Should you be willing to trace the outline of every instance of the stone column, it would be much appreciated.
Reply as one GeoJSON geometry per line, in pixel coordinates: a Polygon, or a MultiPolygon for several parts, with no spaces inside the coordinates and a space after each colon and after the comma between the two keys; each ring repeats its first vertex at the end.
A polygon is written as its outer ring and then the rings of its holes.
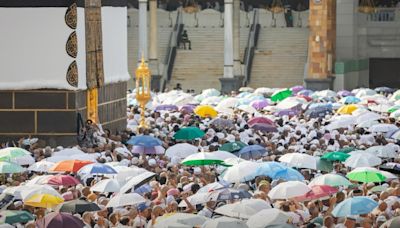
{"type": "Polygon", "coordinates": [[[240,76],[244,75],[242,73],[240,57],[240,0],[233,0],[233,50],[234,76],[240,76]]]}
{"type": "Polygon", "coordinates": [[[161,77],[159,72],[158,51],[158,35],[157,26],[158,28],[157,21],[157,0],[149,0],[150,20],[150,35],[149,56],[149,67],[152,75],[151,86],[152,90],[159,90],[160,88],[160,81],[161,77]]]}
{"type": "Polygon", "coordinates": [[[312,0],[310,3],[309,27],[310,27],[308,56],[308,75],[305,80],[307,88],[318,90],[332,88],[332,80],[333,82],[332,72],[335,59],[336,37],[336,0],[326,0],[322,1],[316,0],[312,0]]]}
{"type": "Polygon", "coordinates": [[[148,56],[147,31],[147,0],[139,0],[139,47],[138,60],[138,64],[140,64],[142,56],[143,56],[146,62],[148,60],[148,56]]]}

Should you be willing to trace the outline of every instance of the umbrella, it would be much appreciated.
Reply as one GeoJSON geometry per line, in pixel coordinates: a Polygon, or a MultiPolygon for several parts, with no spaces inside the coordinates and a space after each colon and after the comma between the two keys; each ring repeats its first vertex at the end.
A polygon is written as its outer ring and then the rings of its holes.
{"type": "Polygon", "coordinates": [[[102,209],[95,203],[94,203],[79,199],[75,199],[77,200],[74,200],[63,203],[59,209],[60,212],[66,212],[74,214],[77,213],[82,213],[88,211],[98,211],[102,209]]]}
{"type": "Polygon", "coordinates": [[[218,113],[212,106],[206,105],[200,105],[195,108],[194,113],[203,118],[215,118],[218,114],[218,113]]]}
{"type": "Polygon", "coordinates": [[[250,105],[257,110],[261,110],[267,106],[268,106],[268,101],[265,99],[261,100],[256,100],[251,102],[250,105]]]}
{"type": "Polygon", "coordinates": [[[63,149],[59,151],[54,153],[53,156],[70,156],[81,155],[86,154],[83,151],[75,147],[73,148],[69,148],[63,149]]]}
{"type": "Polygon", "coordinates": [[[94,163],[90,161],[72,160],[64,160],[66,161],[57,162],[50,170],[50,171],[59,172],[76,172],[86,165],[94,163]]]}
{"type": "Polygon", "coordinates": [[[123,193],[124,193],[132,189],[132,188],[135,189],[139,187],[145,183],[151,180],[155,175],[155,173],[147,171],[135,176],[134,176],[129,179],[127,183],[122,186],[121,187],[120,192],[123,193]]]}
{"type": "Polygon", "coordinates": [[[290,88],[290,90],[295,94],[296,94],[301,91],[305,89],[304,86],[300,85],[297,85],[290,88]]]}
{"type": "Polygon", "coordinates": [[[165,150],[162,146],[149,146],[151,147],[143,146],[133,146],[132,153],[135,154],[164,154],[165,150]]]}
{"type": "Polygon", "coordinates": [[[350,114],[359,108],[355,105],[351,104],[352,105],[345,105],[338,109],[337,112],[339,114],[350,114]]]}
{"type": "Polygon", "coordinates": [[[354,94],[349,91],[345,90],[340,90],[342,91],[338,91],[337,94],[338,95],[342,97],[350,96],[354,96],[354,94]]]}
{"type": "Polygon", "coordinates": [[[381,93],[391,93],[395,92],[395,89],[387,87],[378,87],[374,89],[376,92],[381,93]]]}
{"type": "Polygon", "coordinates": [[[305,184],[299,181],[287,181],[289,182],[284,182],[279,184],[273,188],[271,190],[268,194],[269,198],[274,199],[288,199],[303,195],[310,191],[312,189],[305,184]]]}
{"type": "Polygon", "coordinates": [[[298,201],[309,201],[325,197],[335,194],[338,190],[337,188],[327,185],[315,185],[311,187],[311,191],[301,196],[296,197],[295,199],[298,201]]]}
{"type": "Polygon", "coordinates": [[[253,124],[251,127],[252,129],[257,130],[263,132],[276,132],[278,131],[276,127],[273,125],[258,123],[257,124],[253,124]]]}
{"type": "Polygon", "coordinates": [[[251,176],[255,169],[262,166],[262,163],[251,162],[249,161],[244,161],[230,167],[223,173],[223,180],[224,180],[231,183],[238,183],[248,181],[252,179],[245,178],[251,176]]]}
{"type": "Polygon", "coordinates": [[[250,126],[253,126],[255,124],[266,124],[270,125],[275,126],[275,125],[274,121],[271,120],[265,117],[255,117],[251,119],[246,123],[250,126]]]}
{"type": "Polygon", "coordinates": [[[202,228],[223,228],[227,227],[232,228],[248,228],[248,227],[245,222],[245,221],[233,218],[222,216],[223,217],[215,218],[211,219],[206,221],[202,226],[202,228]]]}
{"type": "Polygon", "coordinates": [[[198,138],[202,138],[205,134],[203,131],[196,127],[185,127],[176,132],[173,137],[177,140],[192,140],[198,138]]]}
{"type": "Polygon", "coordinates": [[[373,168],[367,167],[361,167],[355,169],[346,175],[349,179],[354,181],[366,183],[380,182],[384,182],[386,179],[386,177],[378,170],[373,168]]]}
{"type": "Polygon", "coordinates": [[[77,160],[86,161],[97,162],[98,154],[82,154],[78,155],[68,155],[52,156],[45,159],[44,160],[55,163],[68,160],[72,160],[71,159],[73,156],[74,160],[77,160]]]}
{"type": "Polygon", "coordinates": [[[392,113],[398,111],[400,109],[400,105],[395,105],[391,107],[387,110],[387,112],[392,113]]]}
{"type": "Polygon", "coordinates": [[[119,192],[121,187],[120,186],[118,181],[114,179],[105,179],[98,182],[90,188],[91,191],[96,192],[119,192]]]}
{"type": "MultiPolygon", "coordinates": [[[[115,177],[116,180],[118,180],[119,184],[122,185],[126,183],[129,179],[133,177],[143,173],[148,172],[146,169],[133,166],[120,168],[122,167],[120,166],[115,167],[118,173],[115,177]],[[118,169],[116,168],[119,167],[118,169]]],[[[114,176],[108,176],[111,178],[114,176]]]]}
{"type": "Polygon", "coordinates": [[[238,159],[238,158],[235,154],[225,151],[214,151],[212,152],[211,152],[215,157],[221,160],[232,159],[238,159]]]}
{"type": "Polygon", "coordinates": [[[211,88],[210,89],[206,89],[202,91],[201,95],[205,96],[203,97],[219,96],[221,95],[220,91],[216,90],[218,89],[211,88]]]}
{"type": "Polygon", "coordinates": [[[50,168],[54,166],[55,163],[43,160],[38,162],[37,162],[29,166],[28,169],[29,171],[40,172],[48,172],[50,168]]]}
{"type": "Polygon", "coordinates": [[[361,167],[371,167],[380,165],[382,162],[382,160],[378,157],[375,155],[368,153],[356,153],[352,155],[345,161],[345,166],[348,167],[354,168],[361,167]]]}
{"type": "Polygon", "coordinates": [[[19,165],[11,162],[1,161],[0,162],[0,173],[19,173],[24,172],[24,168],[23,168],[19,165]]]}
{"type": "Polygon", "coordinates": [[[28,199],[24,201],[24,204],[30,206],[35,207],[48,208],[52,208],[64,202],[63,198],[58,197],[50,194],[35,194],[28,199]]]}
{"type": "Polygon", "coordinates": [[[85,225],[81,219],[68,213],[62,212],[53,212],[48,214],[43,218],[36,221],[36,224],[38,228],[51,228],[55,227],[60,228],[70,228],[72,227],[77,228],[81,228],[85,227],[85,225]]]}
{"type": "Polygon", "coordinates": [[[180,112],[189,114],[194,112],[195,106],[196,105],[185,104],[187,105],[183,105],[179,110],[180,112]]]}
{"type": "Polygon", "coordinates": [[[244,143],[239,141],[235,141],[235,142],[226,143],[222,145],[222,146],[218,149],[223,151],[234,152],[239,151],[243,148],[247,146],[248,145],[244,143]]]}
{"type": "Polygon", "coordinates": [[[269,209],[271,208],[270,204],[263,200],[259,199],[244,199],[244,200],[231,204],[227,204],[220,207],[215,210],[215,213],[221,214],[230,217],[240,218],[243,219],[247,219],[249,218],[258,212],[264,209],[269,209]]]}
{"type": "Polygon", "coordinates": [[[231,97],[227,97],[229,98],[226,98],[219,102],[217,106],[216,107],[217,110],[223,108],[221,109],[228,108],[234,108],[238,106],[239,104],[239,99],[237,98],[231,97]]]}
{"type": "Polygon", "coordinates": [[[325,159],[331,161],[339,161],[343,162],[344,161],[348,158],[350,157],[350,155],[342,152],[328,152],[330,153],[326,153],[320,158],[325,159]]]}
{"type": "Polygon", "coordinates": [[[376,113],[367,111],[363,113],[358,116],[357,115],[356,123],[359,124],[367,121],[371,121],[378,120],[382,118],[382,116],[376,113]]]}
{"type": "Polygon", "coordinates": [[[176,213],[172,214],[166,214],[163,216],[157,218],[155,223],[154,228],[184,228],[199,227],[205,223],[208,219],[204,216],[186,213],[176,213]]]}
{"type": "Polygon", "coordinates": [[[8,160],[16,158],[21,157],[28,155],[30,155],[32,154],[28,151],[21,148],[15,147],[7,147],[9,148],[0,149],[0,160],[8,160]]]}
{"type": "Polygon", "coordinates": [[[333,163],[330,161],[323,159],[322,159],[319,157],[317,157],[317,170],[323,171],[324,172],[328,172],[328,173],[333,171],[333,163]]]}
{"type": "Polygon", "coordinates": [[[396,153],[394,148],[389,146],[374,146],[365,150],[365,152],[371,153],[376,155],[377,156],[381,158],[394,158],[398,157],[398,154],[396,153]]]}
{"type": "Polygon", "coordinates": [[[332,215],[336,217],[345,217],[355,215],[367,214],[369,213],[378,206],[378,203],[368,197],[360,196],[354,196],[356,197],[349,198],[336,205],[332,212],[332,215]]]}
{"type": "Polygon", "coordinates": [[[281,89],[283,90],[279,90],[273,93],[271,97],[271,100],[275,102],[280,101],[281,101],[292,95],[292,91],[291,91],[288,89],[281,89]]]}
{"type": "Polygon", "coordinates": [[[254,91],[254,89],[250,87],[241,87],[241,89],[240,87],[238,91],[241,92],[248,92],[253,93],[254,91]]]}
{"type": "Polygon", "coordinates": [[[317,185],[328,185],[334,187],[344,186],[346,187],[352,185],[350,181],[349,181],[344,177],[340,175],[336,174],[323,174],[325,175],[318,176],[311,180],[311,181],[309,184],[310,187],[317,185]]]}
{"type": "Polygon", "coordinates": [[[386,163],[382,165],[379,168],[382,170],[390,172],[396,174],[400,174],[400,164],[396,163],[386,163]]]}
{"type": "Polygon", "coordinates": [[[356,93],[356,97],[360,97],[359,98],[366,96],[372,96],[376,94],[377,94],[377,92],[371,89],[367,88],[360,88],[362,89],[358,89],[358,91],[356,93]]]}
{"type": "Polygon", "coordinates": [[[10,224],[21,223],[25,223],[27,222],[35,219],[33,215],[27,211],[23,210],[18,211],[14,210],[5,210],[0,212],[0,215],[3,219],[5,216],[5,223],[10,224]]]}
{"type": "Polygon", "coordinates": [[[307,168],[316,170],[316,158],[307,154],[297,153],[289,153],[280,157],[278,161],[283,162],[289,165],[290,166],[300,168],[307,168]]]}
{"type": "Polygon", "coordinates": [[[184,158],[190,155],[194,154],[198,152],[198,147],[192,145],[187,143],[179,143],[181,144],[176,144],[170,147],[166,150],[165,155],[170,158],[174,157],[183,158],[184,158]]]}
{"type": "Polygon", "coordinates": [[[358,98],[354,96],[348,96],[343,98],[339,101],[342,103],[347,104],[356,104],[362,101],[361,100],[361,99],[358,98]]]}
{"type": "Polygon", "coordinates": [[[294,169],[289,167],[286,167],[285,169],[278,171],[272,175],[270,177],[275,180],[279,179],[289,181],[303,181],[304,179],[303,175],[301,173],[294,169]]]}
{"type": "Polygon", "coordinates": [[[26,200],[30,198],[35,195],[40,194],[47,194],[60,198],[62,198],[61,194],[49,185],[32,185],[28,186],[19,186],[22,187],[19,193],[21,197],[22,200],[26,200]]]}
{"type": "Polygon", "coordinates": [[[71,176],[67,175],[54,175],[56,176],[49,177],[47,180],[47,184],[57,186],[74,186],[78,184],[80,184],[79,180],[71,176]]]}
{"type": "Polygon", "coordinates": [[[395,217],[389,220],[383,224],[382,223],[381,227],[390,228],[395,228],[400,227],[400,216],[396,216],[398,217],[395,217]]]}
{"type": "Polygon", "coordinates": [[[155,108],[155,111],[178,111],[178,107],[175,105],[163,104],[165,105],[160,105],[155,108]]]}
{"type": "Polygon", "coordinates": [[[78,172],[79,175],[96,174],[117,174],[117,172],[115,169],[108,165],[99,163],[91,163],[93,164],[89,164],[81,168],[78,172]]]}
{"type": "Polygon", "coordinates": [[[347,128],[351,125],[354,125],[356,120],[356,118],[355,116],[347,115],[342,115],[344,116],[339,116],[339,117],[335,119],[328,125],[325,127],[329,130],[333,130],[343,128],[347,128]]]}
{"type": "Polygon", "coordinates": [[[310,118],[319,118],[324,117],[328,114],[332,114],[332,106],[330,105],[328,106],[323,106],[317,107],[310,109],[307,110],[304,114],[310,118]]]}
{"type": "Polygon", "coordinates": [[[143,146],[148,147],[161,146],[162,144],[162,142],[158,139],[154,137],[146,135],[141,135],[143,136],[137,136],[133,137],[127,141],[127,145],[128,144],[136,146],[143,146]]]}
{"type": "Polygon", "coordinates": [[[52,175],[40,175],[36,176],[30,180],[26,182],[26,184],[27,186],[36,185],[46,184],[48,179],[54,176],[52,175]]]}
{"type": "Polygon", "coordinates": [[[311,90],[305,89],[300,91],[296,94],[298,95],[311,96],[314,92],[311,90]]]}
{"type": "Polygon", "coordinates": [[[254,107],[247,105],[241,105],[237,107],[237,109],[242,111],[244,112],[248,112],[246,113],[252,114],[257,113],[257,111],[254,107]]]}
{"type": "Polygon", "coordinates": [[[212,153],[204,152],[198,152],[200,153],[193,154],[187,157],[181,162],[183,165],[192,166],[200,166],[218,164],[222,164],[223,162],[223,160],[221,160],[212,153]]]}
{"type": "Polygon", "coordinates": [[[200,104],[203,105],[217,105],[223,98],[219,96],[210,96],[212,97],[208,97],[203,100],[202,100],[200,104]]]}
{"type": "Polygon", "coordinates": [[[324,97],[322,98],[328,97],[326,98],[336,97],[337,95],[338,94],[334,91],[327,89],[328,90],[323,90],[315,92],[313,95],[313,97],[324,97]]]}
{"type": "Polygon", "coordinates": [[[289,215],[282,211],[278,209],[274,208],[269,208],[271,209],[265,209],[258,212],[249,218],[247,222],[248,227],[257,228],[262,228],[269,227],[275,225],[281,225],[286,224],[289,220],[290,219],[289,215]]]}
{"type": "Polygon", "coordinates": [[[250,145],[242,148],[237,154],[240,158],[243,158],[248,160],[251,159],[255,159],[265,155],[266,151],[267,150],[263,147],[259,145],[250,145]]]}
{"type": "Polygon", "coordinates": [[[218,128],[223,129],[230,129],[234,128],[235,125],[233,124],[232,120],[229,119],[217,118],[213,120],[209,123],[211,124],[218,128]]]}
{"type": "Polygon", "coordinates": [[[368,108],[372,111],[378,112],[381,113],[387,113],[388,111],[391,107],[389,104],[381,104],[377,105],[370,105],[368,108]]]}
{"type": "Polygon", "coordinates": [[[118,194],[111,198],[106,207],[120,207],[132,205],[136,205],[147,202],[146,201],[146,199],[136,193],[130,193],[126,194],[118,194]]]}
{"type": "Polygon", "coordinates": [[[392,124],[377,124],[375,125],[374,125],[369,128],[368,127],[368,131],[378,133],[384,133],[398,130],[399,129],[396,125],[392,124]]]}

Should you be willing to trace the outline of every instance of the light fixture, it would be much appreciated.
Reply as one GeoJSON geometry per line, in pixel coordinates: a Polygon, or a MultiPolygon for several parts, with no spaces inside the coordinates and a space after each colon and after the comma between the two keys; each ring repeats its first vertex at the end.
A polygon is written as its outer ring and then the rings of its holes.
{"type": "Polygon", "coordinates": [[[375,12],[375,6],[373,0],[360,0],[360,3],[358,9],[359,12],[367,14],[370,14],[375,12]]]}

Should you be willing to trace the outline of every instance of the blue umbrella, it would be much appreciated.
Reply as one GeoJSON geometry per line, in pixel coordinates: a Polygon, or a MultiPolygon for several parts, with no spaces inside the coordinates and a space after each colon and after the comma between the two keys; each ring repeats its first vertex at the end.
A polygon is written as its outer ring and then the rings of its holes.
{"type": "Polygon", "coordinates": [[[246,146],[239,151],[236,155],[237,155],[241,158],[246,159],[251,159],[259,157],[265,154],[266,153],[266,149],[263,147],[259,145],[249,145],[251,146],[246,146]]]}
{"type": "Polygon", "coordinates": [[[332,214],[333,216],[338,217],[345,217],[353,215],[367,214],[369,213],[378,206],[378,203],[368,197],[362,196],[357,196],[355,197],[349,198],[340,203],[333,209],[332,214]]]}
{"type": "Polygon", "coordinates": [[[272,176],[270,176],[273,180],[280,179],[287,181],[302,181],[304,180],[304,176],[301,173],[294,169],[289,167],[286,168],[277,172],[272,176]]]}
{"type": "Polygon", "coordinates": [[[328,114],[330,114],[334,111],[332,111],[332,106],[322,106],[311,109],[308,109],[304,114],[310,118],[317,118],[324,117],[328,114]]]}
{"type": "Polygon", "coordinates": [[[91,163],[93,164],[84,165],[86,166],[82,167],[79,171],[80,174],[117,174],[117,172],[115,169],[108,165],[99,163],[91,163]]]}
{"type": "Polygon", "coordinates": [[[133,137],[132,138],[128,140],[127,144],[138,146],[151,147],[157,146],[161,146],[162,144],[162,142],[158,139],[151,136],[145,135],[141,136],[137,136],[133,137]]]}
{"type": "Polygon", "coordinates": [[[358,98],[354,96],[348,96],[344,98],[342,99],[344,99],[344,103],[347,104],[355,104],[360,102],[361,100],[358,98]]]}
{"type": "Polygon", "coordinates": [[[251,177],[245,179],[253,179],[258,176],[268,176],[272,178],[272,176],[273,176],[278,172],[286,169],[287,167],[282,164],[278,162],[266,162],[262,163],[262,166],[258,167],[251,176],[251,177]]]}

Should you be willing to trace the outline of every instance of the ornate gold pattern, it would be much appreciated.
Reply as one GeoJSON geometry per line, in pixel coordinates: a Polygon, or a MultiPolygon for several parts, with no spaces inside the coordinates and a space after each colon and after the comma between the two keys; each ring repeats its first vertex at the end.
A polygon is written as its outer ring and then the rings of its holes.
{"type": "Polygon", "coordinates": [[[76,61],[74,61],[69,65],[68,70],[66,75],[66,79],[69,84],[74,87],[78,87],[78,72],[77,65],[76,61]]]}
{"type": "Polygon", "coordinates": [[[72,58],[76,58],[77,56],[78,49],[77,40],[76,32],[75,31],[71,33],[67,41],[66,46],[66,51],[70,57],[71,56],[72,58]]]}
{"type": "Polygon", "coordinates": [[[67,10],[65,16],[65,21],[68,26],[72,29],[76,29],[77,25],[77,7],[76,3],[73,3],[67,10]]]}

